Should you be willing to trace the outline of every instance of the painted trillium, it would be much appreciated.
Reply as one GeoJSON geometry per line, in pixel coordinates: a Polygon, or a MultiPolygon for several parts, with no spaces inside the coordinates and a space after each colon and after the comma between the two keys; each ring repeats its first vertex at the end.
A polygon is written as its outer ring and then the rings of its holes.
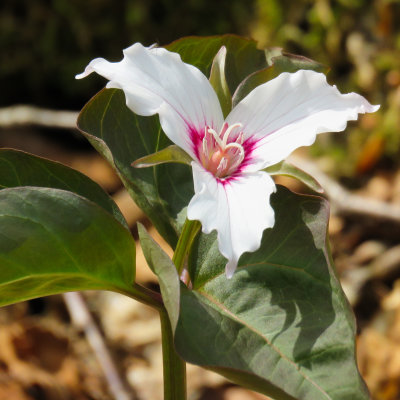
{"type": "Polygon", "coordinates": [[[101,58],[94,59],[77,78],[82,78],[95,71],[109,80],[107,88],[121,88],[125,92],[127,106],[137,114],[144,116],[158,114],[163,131],[172,141],[190,155],[192,163],[195,193],[188,206],[187,215],[190,220],[199,220],[205,234],[217,229],[219,250],[227,258],[226,275],[232,277],[242,253],[259,249],[264,229],[274,226],[274,212],[269,202],[270,195],[275,191],[275,185],[271,177],[263,169],[282,161],[296,148],[312,144],[318,133],[343,131],[348,120],[356,120],[359,113],[375,112],[380,106],[373,106],[357,93],[341,94],[336,87],[328,84],[323,74],[308,70],[301,70],[294,73],[283,73],[276,78],[257,87],[235,106],[225,119],[217,96],[209,81],[197,68],[182,61],[179,55],[157,47],[146,48],[137,43],[125,50],[122,62],[111,63],[101,58]]]}

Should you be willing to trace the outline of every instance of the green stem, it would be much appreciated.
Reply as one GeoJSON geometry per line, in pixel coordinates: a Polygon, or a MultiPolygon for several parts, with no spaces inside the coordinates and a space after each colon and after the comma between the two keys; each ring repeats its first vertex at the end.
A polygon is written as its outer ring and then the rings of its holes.
{"type": "MultiPolygon", "coordinates": [[[[186,385],[186,364],[176,352],[174,342],[174,335],[169,317],[162,300],[160,294],[135,283],[129,290],[121,292],[131,297],[158,310],[160,315],[162,338],[163,370],[164,382],[164,400],[187,400],[186,385]]],[[[176,247],[172,261],[173,261],[177,269],[179,276],[182,274],[186,258],[189,253],[195,238],[201,226],[200,221],[191,221],[187,219],[184,225],[176,247]]]]}
{"type": "Polygon", "coordinates": [[[162,336],[163,371],[164,383],[164,400],[186,400],[187,396],[186,387],[186,365],[185,363],[176,352],[174,344],[174,339],[171,325],[169,317],[165,309],[164,311],[160,311],[160,316],[162,336]]]}
{"type": "Polygon", "coordinates": [[[135,282],[129,289],[113,288],[114,291],[127,296],[133,299],[149,306],[159,311],[165,309],[164,307],[162,298],[160,294],[152,290],[140,285],[135,282]]]}
{"type": "Polygon", "coordinates": [[[177,269],[179,277],[183,271],[185,259],[190,250],[194,240],[201,226],[200,222],[195,220],[190,220],[186,219],[180,236],[172,259],[177,269]]]}
{"type": "Polygon", "coordinates": [[[163,367],[164,385],[164,400],[186,400],[186,364],[175,351],[173,332],[168,314],[163,304],[162,298],[160,294],[136,283],[128,290],[124,290],[118,289],[117,291],[130,297],[155,309],[159,312],[161,324],[162,340],[163,367]]]}

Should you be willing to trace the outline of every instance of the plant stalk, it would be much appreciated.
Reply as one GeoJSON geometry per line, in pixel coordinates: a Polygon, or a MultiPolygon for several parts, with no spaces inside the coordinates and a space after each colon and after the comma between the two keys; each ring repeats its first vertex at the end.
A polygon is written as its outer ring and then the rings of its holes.
{"type": "MultiPolygon", "coordinates": [[[[122,293],[154,308],[159,312],[161,325],[162,341],[163,370],[164,386],[164,400],[187,400],[186,379],[186,364],[176,352],[174,342],[174,335],[168,313],[164,306],[161,296],[157,293],[153,291],[135,283],[129,291],[122,293]]],[[[186,219],[172,259],[180,277],[185,265],[186,258],[189,253],[195,238],[201,226],[200,221],[193,221],[186,219]]]]}
{"type": "Polygon", "coordinates": [[[159,311],[165,309],[163,303],[161,295],[159,293],[145,287],[135,282],[132,287],[127,290],[122,290],[119,288],[115,288],[114,290],[133,299],[149,306],[159,311]]]}
{"type": "Polygon", "coordinates": [[[164,400],[187,400],[186,383],[186,364],[175,351],[173,332],[168,314],[163,304],[162,299],[160,294],[136,283],[135,283],[129,291],[125,291],[117,290],[121,293],[129,297],[156,309],[159,312],[161,324],[162,342],[163,367],[164,389],[164,400]]]}
{"type": "Polygon", "coordinates": [[[164,400],[187,400],[186,379],[186,364],[177,353],[175,349],[172,329],[169,317],[167,311],[164,309],[163,311],[159,311],[161,324],[162,338],[163,371],[164,385],[164,400]]]}

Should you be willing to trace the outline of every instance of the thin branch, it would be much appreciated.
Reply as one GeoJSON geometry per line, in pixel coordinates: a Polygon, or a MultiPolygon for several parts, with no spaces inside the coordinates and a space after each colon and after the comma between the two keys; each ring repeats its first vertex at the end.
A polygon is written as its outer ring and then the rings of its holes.
{"type": "Polygon", "coordinates": [[[17,105],[0,109],[0,127],[8,127],[22,125],[35,125],[49,127],[72,129],[76,129],[76,122],[79,113],[74,111],[58,111],[46,109],[25,105],[17,105]]]}
{"type": "Polygon", "coordinates": [[[91,315],[81,294],[77,292],[69,292],[63,294],[64,300],[74,324],[85,333],[87,339],[95,354],[102,369],[109,387],[110,392],[115,400],[133,400],[135,397],[126,390],[113,361],[101,334],[91,315]]]}
{"type": "Polygon", "coordinates": [[[337,182],[321,171],[315,163],[299,157],[291,156],[289,161],[315,178],[323,188],[331,203],[332,209],[336,214],[352,214],[365,215],[369,217],[384,219],[400,224],[400,207],[389,203],[354,194],[343,187],[337,182]]]}

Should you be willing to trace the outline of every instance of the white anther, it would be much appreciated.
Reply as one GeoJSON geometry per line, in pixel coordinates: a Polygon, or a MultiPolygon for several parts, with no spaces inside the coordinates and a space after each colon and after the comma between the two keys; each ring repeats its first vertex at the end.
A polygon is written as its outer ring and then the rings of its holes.
{"type": "Polygon", "coordinates": [[[234,141],[237,143],[241,145],[243,144],[244,140],[244,136],[243,132],[240,132],[236,140],[234,141]]]}
{"type": "Polygon", "coordinates": [[[220,138],[220,137],[214,129],[208,127],[207,132],[213,136],[215,140],[218,144],[221,149],[224,149],[223,144],[220,138]]]}
{"type": "Polygon", "coordinates": [[[233,130],[234,129],[238,127],[242,127],[242,124],[240,123],[236,123],[231,125],[230,125],[225,132],[222,140],[223,146],[223,148],[225,148],[227,144],[227,139],[228,141],[229,136],[233,130]]]}
{"type": "Polygon", "coordinates": [[[243,147],[241,144],[233,142],[234,143],[229,143],[226,147],[226,149],[231,148],[235,148],[239,150],[239,154],[238,157],[235,157],[235,162],[230,166],[229,171],[234,171],[242,162],[244,160],[245,154],[243,147]]]}

